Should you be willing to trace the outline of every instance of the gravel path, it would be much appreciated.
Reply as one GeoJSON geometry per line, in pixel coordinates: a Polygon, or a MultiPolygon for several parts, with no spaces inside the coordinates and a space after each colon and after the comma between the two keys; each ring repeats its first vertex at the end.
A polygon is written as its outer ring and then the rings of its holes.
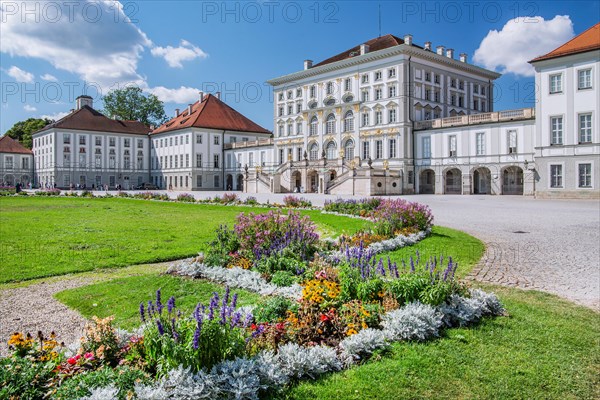
{"type": "Polygon", "coordinates": [[[0,292],[0,355],[6,355],[7,349],[6,342],[13,332],[29,332],[35,335],[39,329],[47,336],[54,330],[57,335],[57,339],[67,344],[71,344],[81,337],[82,330],[85,324],[85,319],[78,313],[56,300],[54,296],[57,292],[90,284],[91,282],[78,279],[66,279],[49,283],[42,282],[31,285],[27,287],[4,290],[0,292]]]}

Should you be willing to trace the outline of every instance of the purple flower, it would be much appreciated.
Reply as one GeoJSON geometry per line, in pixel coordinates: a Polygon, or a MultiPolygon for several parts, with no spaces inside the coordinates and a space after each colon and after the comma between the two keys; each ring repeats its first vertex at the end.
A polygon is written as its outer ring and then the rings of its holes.
{"type": "Polygon", "coordinates": [[[168,301],[167,305],[168,313],[171,314],[171,313],[176,306],[175,303],[175,297],[171,296],[168,301]]]}
{"type": "Polygon", "coordinates": [[[156,307],[159,314],[162,314],[163,306],[161,300],[161,291],[159,288],[156,292],[156,307]]]}
{"type": "Polygon", "coordinates": [[[193,347],[194,349],[198,349],[201,330],[201,324],[199,323],[194,333],[193,340],[193,347]]]}
{"type": "Polygon", "coordinates": [[[236,293],[234,293],[230,306],[231,311],[232,310],[235,310],[236,306],[237,306],[238,294],[236,293]]]}
{"type": "Polygon", "coordinates": [[[156,321],[159,334],[162,336],[164,333],[164,328],[160,320],[161,319],[157,319],[156,321]]]}
{"type": "Polygon", "coordinates": [[[139,307],[139,311],[142,323],[143,322],[145,322],[145,313],[144,306],[143,302],[141,302],[139,307]]]}

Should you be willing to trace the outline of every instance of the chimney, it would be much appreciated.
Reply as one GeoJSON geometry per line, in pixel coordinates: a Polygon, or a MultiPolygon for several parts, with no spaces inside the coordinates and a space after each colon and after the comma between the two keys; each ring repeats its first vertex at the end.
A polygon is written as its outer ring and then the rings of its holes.
{"type": "Polygon", "coordinates": [[[92,97],[86,95],[82,95],[76,98],[76,109],[78,110],[87,105],[91,108],[93,108],[93,101],[92,97]]]}
{"type": "Polygon", "coordinates": [[[445,47],[443,46],[438,46],[436,47],[437,53],[438,55],[442,55],[443,57],[445,47]]]}
{"type": "Polygon", "coordinates": [[[192,108],[193,104],[188,104],[188,116],[192,114],[192,108]]]}
{"type": "Polygon", "coordinates": [[[431,51],[432,47],[432,42],[430,41],[428,41],[424,43],[425,50],[431,51]]]}
{"type": "Polygon", "coordinates": [[[454,55],[454,49],[447,49],[446,52],[446,56],[449,58],[453,59],[454,55]]]}
{"type": "Polygon", "coordinates": [[[175,117],[178,117],[180,114],[180,110],[181,109],[177,108],[175,110],[175,117]]]}
{"type": "Polygon", "coordinates": [[[369,45],[365,44],[361,44],[360,47],[360,55],[363,55],[369,52],[369,45]]]}
{"type": "Polygon", "coordinates": [[[460,61],[466,63],[467,61],[467,54],[465,53],[461,53],[459,57],[460,57],[460,61]]]}
{"type": "Polygon", "coordinates": [[[215,93],[216,98],[220,100],[221,98],[221,92],[219,91],[215,93]]]}
{"type": "Polygon", "coordinates": [[[406,34],[404,37],[404,44],[408,45],[412,45],[412,41],[413,37],[411,34],[406,34]]]}
{"type": "Polygon", "coordinates": [[[304,60],[304,70],[308,70],[308,69],[312,68],[313,64],[313,60],[304,60]]]}
{"type": "Polygon", "coordinates": [[[204,99],[204,95],[203,91],[199,91],[199,100],[201,103],[204,99]]]}

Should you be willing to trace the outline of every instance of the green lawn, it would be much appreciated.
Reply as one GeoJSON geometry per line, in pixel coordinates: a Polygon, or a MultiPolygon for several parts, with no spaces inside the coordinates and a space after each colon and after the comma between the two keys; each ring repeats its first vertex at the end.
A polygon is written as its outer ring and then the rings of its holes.
{"type": "MultiPolygon", "coordinates": [[[[87,318],[94,316],[103,317],[114,316],[116,325],[124,329],[131,329],[140,325],[139,305],[142,301],[146,305],[148,300],[155,301],[155,295],[157,288],[161,289],[162,300],[165,305],[169,297],[175,296],[177,306],[182,312],[191,313],[198,302],[208,305],[213,292],[217,291],[221,296],[224,291],[223,286],[203,280],[196,280],[164,275],[149,274],[145,275],[120,278],[64,291],[57,294],[56,298],[70,307],[75,309],[87,318]]],[[[249,305],[257,303],[260,295],[239,289],[233,289],[232,294],[237,292],[239,296],[238,305],[249,305]]]]}
{"type": "Polygon", "coordinates": [[[597,313],[544,293],[497,287],[483,287],[487,290],[494,290],[504,302],[511,316],[487,319],[475,327],[448,330],[443,338],[425,343],[399,343],[394,345],[391,353],[376,361],[311,382],[301,383],[280,398],[297,399],[453,399],[600,399],[600,320],[597,313]]]}
{"type": "MultiPolygon", "coordinates": [[[[207,244],[213,237],[214,229],[221,224],[232,224],[240,212],[268,212],[266,208],[235,207],[122,199],[52,198],[29,197],[0,197],[0,282],[13,282],[30,279],[105,268],[123,267],[134,264],[149,263],[189,257],[206,248],[207,244]]],[[[321,213],[317,211],[302,211],[316,222],[321,233],[334,236],[344,232],[352,233],[368,225],[366,221],[321,213]]]]}

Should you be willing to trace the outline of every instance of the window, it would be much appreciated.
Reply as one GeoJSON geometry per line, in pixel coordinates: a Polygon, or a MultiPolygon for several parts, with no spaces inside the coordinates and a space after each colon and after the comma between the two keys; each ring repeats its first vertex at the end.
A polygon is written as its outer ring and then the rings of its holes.
{"type": "Polygon", "coordinates": [[[202,175],[197,175],[196,178],[196,186],[200,188],[202,187],[202,175]]]}
{"type": "Polygon", "coordinates": [[[316,92],[316,88],[314,85],[310,87],[310,97],[313,98],[315,97],[316,92]]]}
{"type": "Polygon", "coordinates": [[[376,73],[375,71],[375,81],[378,81],[382,79],[382,73],[381,71],[377,71],[376,73]]]}
{"type": "Polygon", "coordinates": [[[354,158],[354,142],[352,139],[348,139],[345,144],[344,149],[344,155],[346,159],[350,159],[354,158]]]}
{"type": "Polygon", "coordinates": [[[283,164],[284,156],[284,151],[283,149],[279,149],[279,165],[283,164]]]}
{"type": "Polygon", "coordinates": [[[27,170],[25,169],[29,169],[29,158],[27,157],[23,157],[22,160],[22,169],[27,170]]]}
{"type": "Polygon", "coordinates": [[[481,132],[476,134],[476,155],[484,155],[485,153],[485,133],[481,132]]]}
{"type": "Polygon", "coordinates": [[[125,138],[124,141],[124,147],[130,147],[130,140],[129,138],[125,138]]]}
{"type": "Polygon", "coordinates": [[[456,81],[453,77],[450,82],[450,86],[453,88],[456,88],[456,81]]]}
{"type": "Polygon", "coordinates": [[[451,135],[450,137],[449,135],[449,156],[452,157],[456,157],[457,155],[457,139],[455,135],[451,135]]]}
{"type": "Polygon", "coordinates": [[[515,130],[511,130],[507,132],[508,149],[508,153],[511,154],[516,154],[517,152],[517,131],[515,130]]]}
{"type": "Polygon", "coordinates": [[[396,76],[396,69],[394,68],[388,70],[388,78],[392,78],[396,76]]]}
{"type": "Polygon", "coordinates": [[[354,130],[354,116],[352,111],[348,111],[345,115],[344,120],[344,132],[349,132],[354,130]]]}
{"type": "Polygon", "coordinates": [[[464,98],[463,96],[459,96],[458,101],[458,106],[460,107],[464,107],[464,98]]]}
{"type": "Polygon", "coordinates": [[[388,89],[389,98],[397,97],[396,96],[396,86],[390,86],[388,89]]]}
{"type": "Polygon", "coordinates": [[[476,94],[479,94],[479,86],[478,84],[474,84],[473,88],[473,92],[476,94]]]}
{"type": "Polygon", "coordinates": [[[586,69],[582,70],[578,70],[578,89],[582,90],[584,89],[588,89],[592,88],[592,70],[590,69],[586,69]]]}
{"type": "Polygon", "coordinates": [[[254,165],[254,153],[249,153],[249,159],[248,163],[249,167],[253,167],[254,165]]]}
{"type": "Polygon", "coordinates": [[[313,143],[310,148],[309,153],[309,159],[313,161],[318,159],[318,145],[315,143],[313,143]]]}
{"type": "Polygon", "coordinates": [[[138,139],[137,142],[137,147],[139,148],[143,148],[143,141],[142,139],[138,139]]]}
{"type": "Polygon", "coordinates": [[[579,114],[579,143],[588,143],[592,142],[592,113],[586,114],[579,114]]]}
{"type": "Polygon", "coordinates": [[[14,167],[14,160],[12,156],[6,156],[5,159],[5,165],[6,169],[13,169],[14,167]]]}
{"type": "Polygon", "coordinates": [[[290,99],[293,97],[293,93],[290,89],[287,93],[287,98],[290,99]]]}
{"type": "Polygon", "coordinates": [[[431,158],[431,138],[428,136],[422,138],[422,150],[423,158],[427,159],[431,158]]]}
{"type": "Polygon", "coordinates": [[[377,140],[375,141],[376,147],[376,151],[375,158],[377,159],[381,159],[383,155],[382,142],[381,140],[377,140]]]}
{"type": "Polygon", "coordinates": [[[70,144],[71,142],[71,135],[69,134],[63,134],[63,143],[66,144],[70,144]]]}
{"type": "Polygon", "coordinates": [[[479,106],[479,102],[476,98],[476,100],[474,100],[473,104],[473,108],[474,110],[478,110],[479,106]]]}
{"type": "Polygon", "coordinates": [[[350,91],[351,89],[351,81],[348,77],[346,80],[345,78],[344,85],[344,90],[346,91],[350,91]]]}
{"type": "Polygon", "coordinates": [[[102,138],[98,136],[96,136],[95,139],[95,145],[97,146],[101,146],[102,142],[102,138]]]}
{"type": "Polygon", "coordinates": [[[375,124],[378,125],[383,123],[382,111],[376,111],[375,114],[375,124]]]}
{"type": "Polygon", "coordinates": [[[379,100],[382,99],[382,89],[376,89],[375,92],[375,100],[379,100]]]}
{"type": "Polygon", "coordinates": [[[362,127],[369,126],[369,113],[367,112],[363,112],[362,115],[362,127]]]}
{"type": "Polygon", "coordinates": [[[389,158],[396,158],[397,151],[396,147],[396,139],[389,139],[388,145],[389,147],[389,158]]]}
{"type": "Polygon", "coordinates": [[[425,92],[425,100],[430,101],[431,99],[431,91],[430,89],[426,89],[425,92]]]}
{"type": "MultiPolygon", "coordinates": [[[[63,157],[63,166],[65,167],[69,167],[71,163],[71,155],[69,154],[64,154],[63,157]]],[[[113,160],[114,162],[114,158],[113,156],[113,160]]]]}
{"type": "Polygon", "coordinates": [[[562,188],[563,185],[562,180],[562,165],[550,165],[550,184],[551,188],[562,188]]]}
{"type": "Polygon", "coordinates": [[[279,101],[283,101],[284,100],[284,96],[283,92],[279,92],[281,93],[278,93],[278,99],[279,101]]]}
{"type": "Polygon", "coordinates": [[[279,117],[283,116],[283,107],[279,107],[278,110],[278,115],[279,117]]]}
{"type": "Polygon", "coordinates": [[[293,105],[288,105],[288,115],[294,114],[293,113],[293,105]]]}
{"type": "Polygon", "coordinates": [[[298,135],[302,134],[302,122],[297,122],[296,127],[296,134],[298,135]]]}
{"type": "Polygon", "coordinates": [[[213,157],[213,167],[215,168],[219,168],[219,154],[214,154],[213,157]]]}
{"type": "Polygon", "coordinates": [[[430,72],[426,72],[425,75],[425,81],[431,81],[431,74],[430,72]]]}
{"type": "Polygon", "coordinates": [[[174,163],[175,168],[179,168],[179,158],[176,154],[174,157],[175,163],[175,165],[174,163]]]}
{"type": "Polygon", "coordinates": [[[293,125],[292,123],[288,123],[287,126],[287,135],[289,136],[293,134],[293,125]]]}
{"type": "Polygon", "coordinates": [[[180,155],[179,158],[180,167],[182,168],[184,167],[183,156],[184,155],[180,155]]]}
{"type": "Polygon", "coordinates": [[[310,124],[309,131],[309,135],[317,135],[318,131],[318,118],[315,116],[311,119],[310,124]]]}
{"type": "Polygon", "coordinates": [[[173,156],[171,156],[173,155],[169,156],[169,168],[173,168],[173,156]]]}
{"type": "Polygon", "coordinates": [[[330,141],[332,142],[329,142],[326,148],[326,156],[328,160],[333,160],[337,158],[337,147],[335,143],[336,142],[330,141]]]}
{"type": "MultiPolygon", "coordinates": [[[[185,135],[185,144],[189,144],[189,135],[185,135]]],[[[138,140],[138,147],[142,147],[141,140],[138,140]]]]}
{"type": "Polygon", "coordinates": [[[214,178],[214,187],[219,187],[220,185],[220,179],[219,175],[215,175],[214,178]]]}
{"type": "Polygon", "coordinates": [[[459,81],[459,90],[464,90],[464,81],[459,81]]]}
{"type": "Polygon", "coordinates": [[[439,103],[440,101],[440,93],[439,91],[435,91],[434,94],[434,101],[439,103]]]}
{"type": "Polygon", "coordinates": [[[302,109],[302,104],[300,103],[299,102],[296,106],[296,113],[301,113],[302,109]]]}
{"type": "Polygon", "coordinates": [[[388,123],[395,123],[396,121],[396,111],[395,109],[391,109],[389,110],[388,111],[388,123]]]}
{"type": "Polygon", "coordinates": [[[219,143],[219,136],[214,136],[214,145],[219,145],[220,141],[219,143]]]}
{"type": "Polygon", "coordinates": [[[188,168],[189,166],[189,154],[186,154],[185,157],[185,167],[188,168]]]}
{"type": "Polygon", "coordinates": [[[329,95],[333,94],[333,84],[332,82],[328,82],[326,85],[326,94],[329,95]]]}
{"type": "Polygon", "coordinates": [[[84,153],[80,153],[79,156],[79,167],[81,168],[85,168],[86,166],[86,154],[84,153]]]}
{"type": "Polygon", "coordinates": [[[563,117],[551,117],[551,145],[563,145],[563,117]]]}
{"type": "Polygon", "coordinates": [[[440,76],[436,74],[435,76],[434,74],[434,82],[435,84],[439,84],[440,82],[440,76]]]}
{"type": "Polygon", "coordinates": [[[485,96],[486,92],[486,88],[487,87],[483,86],[481,88],[481,95],[484,96],[485,96]]]}
{"type": "Polygon", "coordinates": [[[451,99],[450,102],[451,105],[454,106],[456,105],[456,95],[452,94],[450,98],[451,99]]]}
{"type": "Polygon", "coordinates": [[[363,102],[365,102],[369,101],[369,92],[365,90],[361,92],[361,98],[363,102]]]}
{"type": "Polygon", "coordinates": [[[196,168],[202,168],[202,155],[201,153],[197,153],[196,156],[196,168]]]}
{"type": "Polygon", "coordinates": [[[283,136],[284,130],[284,129],[283,125],[279,125],[278,128],[278,135],[279,137],[283,136]]]}
{"type": "Polygon", "coordinates": [[[551,94],[556,93],[561,93],[562,91],[562,75],[560,74],[554,74],[549,76],[550,88],[550,92],[551,94]]]}
{"type": "Polygon", "coordinates": [[[363,151],[362,158],[365,160],[369,158],[370,158],[370,143],[368,142],[363,142],[363,151]]]}
{"type": "Polygon", "coordinates": [[[202,136],[201,134],[197,134],[196,137],[196,143],[198,144],[202,144],[202,136]]]}
{"type": "Polygon", "coordinates": [[[97,168],[101,168],[101,158],[102,158],[100,154],[96,154],[95,157],[95,167],[97,168]]]}
{"type": "Polygon", "coordinates": [[[578,183],[578,187],[583,188],[591,188],[592,186],[592,182],[591,178],[592,168],[591,163],[585,163],[583,164],[579,164],[578,167],[579,172],[578,183]]]}
{"type": "Polygon", "coordinates": [[[296,97],[301,97],[302,95],[302,89],[300,88],[299,87],[296,91],[296,97]]]}
{"type": "Polygon", "coordinates": [[[334,114],[329,114],[326,121],[326,134],[331,134],[335,133],[335,131],[336,119],[334,114]]]}
{"type": "Polygon", "coordinates": [[[363,76],[362,74],[361,81],[364,85],[365,84],[369,82],[369,78],[368,74],[364,74],[363,76]]]}
{"type": "Polygon", "coordinates": [[[85,145],[86,143],[86,137],[84,136],[79,136],[79,144],[81,145],[85,145]]]}

